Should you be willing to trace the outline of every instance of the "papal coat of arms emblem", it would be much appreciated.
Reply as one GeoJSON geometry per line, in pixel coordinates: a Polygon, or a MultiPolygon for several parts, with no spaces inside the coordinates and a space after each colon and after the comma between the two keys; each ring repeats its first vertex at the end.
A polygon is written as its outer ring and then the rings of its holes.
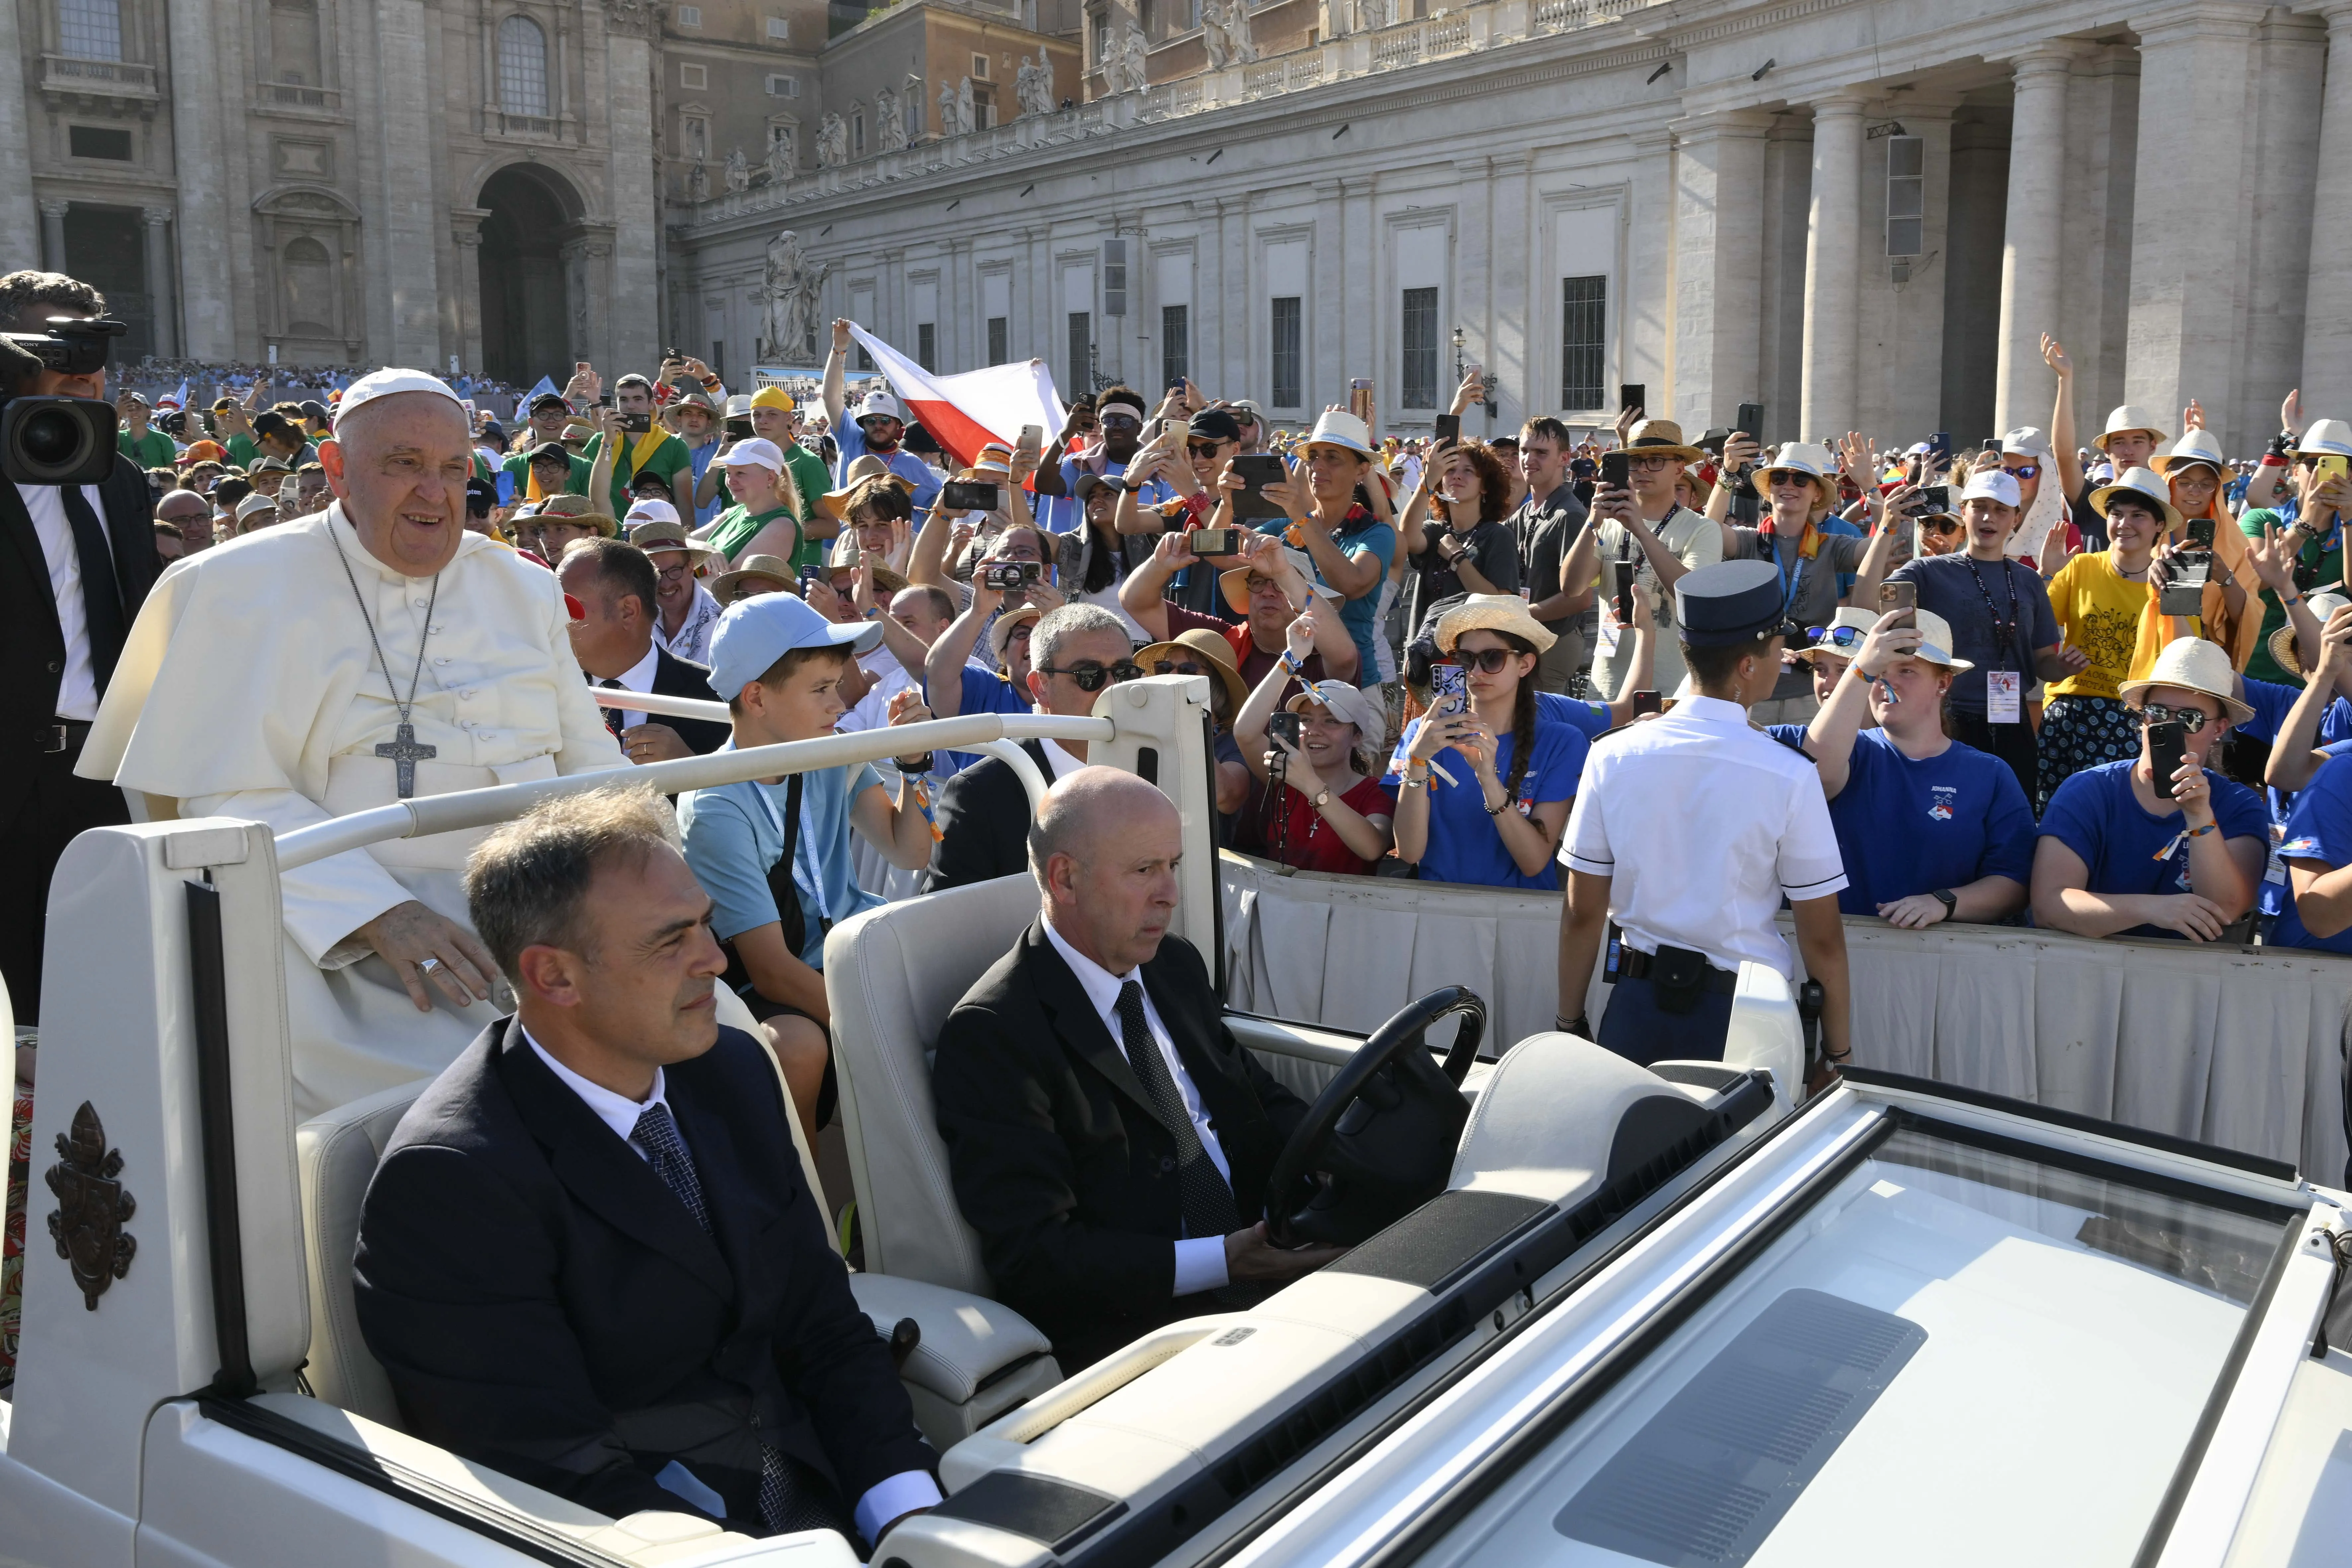
{"type": "Polygon", "coordinates": [[[136,1239],[121,1229],[136,1211],[135,1200],[118,1179],[125,1163],[120,1150],[109,1150],[101,1123],[91,1102],[84,1101],[72,1119],[69,1132],[58,1134],[55,1142],[60,1160],[45,1173],[45,1181],[61,1205],[47,1220],[59,1257],[68,1261],[74,1280],[84,1295],[86,1310],[93,1310],[112,1281],[125,1277],[136,1250],[136,1239]]]}

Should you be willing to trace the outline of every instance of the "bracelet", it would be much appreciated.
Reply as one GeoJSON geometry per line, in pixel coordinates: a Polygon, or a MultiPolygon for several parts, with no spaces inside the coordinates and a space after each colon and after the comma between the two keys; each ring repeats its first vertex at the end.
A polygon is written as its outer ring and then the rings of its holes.
{"type": "Polygon", "coordinates": [[[904,773],[911,775],[928,773],[935,763],[932,752],[927,752],[913,758],[893,758],[894,764],[904,773]]]}
{"type": "Polygon", "coordinates": [[[1402,780],[1403,787],[1409,789],[1424,788],[1428,782],[1428,775],[1425,772],[1417,778],[1408,770],[1402,780]]]}
{"type": "Polygon", "coordinates": [[[1845,1052],[1832,1054],[1824,1049],[1822,1059],[1832,1065],[1843,1065],[1851,1061],[1853,1055],[1850,1047],[1845,1052]]]}
{"type": "Polygon", "coordinates": [[[1290,674],[1303,679],[1303,662],[1286,648],[1280,657],[1280,663],[1290,674]]]}
{"type": "Polygon", "coordinates": [[[1556,1014],[1554,1029],[1586,1038],[1591,1038],[1591,1027],[1587,1015],[1580,1014],[1573,1019],[1566,1019],[1556,1014]]]}
{"type": "Polygon", "coordinates": [[[2280,600],[2282,606],[2290,608],[2304,602],[2304,596],[2299,591],[2293,598],[2284,598],[2280,600]]]}
{"type": "Polygon", "coordinates": [[[2184,840],[2197,838],[2218,831],[2219,825],[2217,820],[2200,827],[2187,829],[2181,836],[2184,840]]]}
{"type": "Polygon", "coordinates": [[[1490,818],[1498,818],[1503,812],[1509,808],[1511,802],[1507,793],[1503,800],[1492,806],[1485,808],[1490,818]]]}

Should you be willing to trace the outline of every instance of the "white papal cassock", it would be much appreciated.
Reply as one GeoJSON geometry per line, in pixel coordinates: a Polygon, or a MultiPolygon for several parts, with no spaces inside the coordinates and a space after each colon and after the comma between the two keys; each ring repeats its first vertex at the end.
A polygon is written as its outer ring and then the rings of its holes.
{"type": "MultiPolygon", "coordinates": [[[[373,749],[394,738],[399,712],[342,563],[349,563],[403,700],[424,647],[412,716],[417,740],[438,753],[415,764],[418,796],[627,765],[590,697],[571,647],[563,597],[554,574],[471,532],[437,581],[407,577],[365,551],[338,501],[324,513],[255,533],[176,563],[157,584],[139,615],[78,769],[148,795],[159,815],[220,816],[265,822],[279,834],[396,800],[395,765],[373,749]]],[[[298,1115],[304,1117],[441,1070],[489,1020],[492,1003],[457,1009],[433,987],[434,1011],[418,1014],[390,965],[354,938],[358,927],[411,898],[468,928],[460,874],[479,831],[388,841],[283,873],[287,989],[298,1115]]]]}

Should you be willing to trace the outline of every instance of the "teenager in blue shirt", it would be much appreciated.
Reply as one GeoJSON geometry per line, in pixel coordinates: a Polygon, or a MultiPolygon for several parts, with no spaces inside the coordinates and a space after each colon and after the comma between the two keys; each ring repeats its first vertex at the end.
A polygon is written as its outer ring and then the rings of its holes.
{"type": "Polygon", "coordinates": [[[2253,906],[2269,848],[2269,817],[2260,796],[2203,766],[2206,758],[2232,725],[2251,718],[2252,710],[2234,696],[2235,674],[2224,649],[2200,638],[2179,638],[2165,647],[2147,678],[2123,683],[2119,692],[2143,726],[2140,755],[2080,771],[2060,784],[2044,813],[2032,871],[2032,909],[2036,925],[2093,937],[2123,935],[2212,941],[2253,906]],[[2176,718],[2185,726],[2184,761],[2168,780],[2156,780],[2147,728],[2176,718]]]}
{"type": "Polygon", "coordinates": [[[1988,924],[2006,919],[2024,906],[2034,855],[2035,823],[2014,771],[2000,759],[1948,738],[1941,704],[1955,675],[1969,666],[1950,652],[1950,627],[1931,611],[1910,616],[1895,612],[1877,618],[1824,706],[1811,721],[1808,750],[1816,759],[1849,886],[1839,896],[1842,913],[1876,915],[1899,927],[1916,929],[1952,920],[1988,924]],[[1861,731],[1865,711],[1879,728],[1861,731]]]}
{"type": "MultiPolygon", "coordinates": [[[[2279,853],[2284,863],[2291,897],[2284,900],[2269,942],[2273,946],[2310,948],[2352,955],[2352,874],[2344,869],[2352,863],[2352,766],[2322,765],[2297,795],[2286,820],[2279,853]]],[[[2320,754],[2331,761],[2352,752],[2352,740],[2326,746],[2320,754]]]]}
{"type": "Polygon", "coordinates": [[[1424,880],[1555,891],[1559,886],[1554,860],[1590,745],[1580,730],[1538,715],[1534,683],[1538,659],[1555,636],[1530,616],[1526,602],[1512,595],[1472,595],[1438,623],[1437,648],[1465,668],[1469,705],[1461,712],[1442,717],[1433,711],[1416,721],[1406,742],[1404,766],[1384,781],[1398,795],[1394,839],[1400,858],[1417,865],[1424,880]]]}

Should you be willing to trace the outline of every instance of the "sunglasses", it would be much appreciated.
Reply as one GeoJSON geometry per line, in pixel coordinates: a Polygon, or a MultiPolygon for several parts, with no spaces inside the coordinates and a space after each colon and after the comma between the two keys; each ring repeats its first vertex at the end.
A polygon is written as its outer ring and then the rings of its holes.
{"type": "Polygon", "coordinates": [[[1107,668],[1090,662],[1069,668],[1037,667],[1041,674],[1067,676],[1082,692],[1091,693],[1099,690],[1108,683],[1130,681],[1141,678],[1144,672],[1140,667],[1130,660],[1122,660],[1107,668]]]}
{"type": "Polygon", "coordinates": [[[1202,675],[1208,672],[1197,662],[1180,662],[1169,659],[1159,659],[1153,663],[1153,673],[1160,675],[1202,675]]]}
{"type": "Polygon", "coordinates": [[[1937,518],[1920,521],[1919,527],[1925,532],[1940,535],[1945,534],[1955,534],[1960,531],[1962,526],[1958,521],[1948,518],[1937,518]]]}
{"type": "Polygon", "coordinates": [[[1475,651],[1457,647],[1451,662],[1466,671],[1474,668],[1484,673],[1492,674],[1500,673],[1516,655],[1514,650],[1504,648],[1490,648],[1475,651]]]}
{"type": "Polygon", "coordinates": [[[1190,455],[1195,458],[1208,458],[1215,457],[1220,449],[1220,445],[1216,443],[1189,442],[1187,449],[1190,455]]]}
{"type": "Polygon", "coordinates": [[[1098,422],[1105,428],[1115,427],[1139,428],[1141,421],[1139,417],[1125,414],[1105,414],[1097,416],[1098,422]]]}
{"type": "Polygon", "coordinates": [[[2179,710],[2151,702],[2143,707],[2142,718],[2147,725],[2179,721],[2186,734],[2197,734],[2209,723],[2219,723],[2219,720],[2199,710],[2179,710]]]}
{"type": "Polygon", "coordinates": [[[1846,625],[1828,627],[1817,626],[1807,628],[1807,634],[1811,647],[1826,647],[1845,650],[1856,649],[1868,634],[1863,630],[1846,625]]]}
{"type": "Polygon", "coordinates": [[[2014,478],[2021,480],[2033,479],[2039,476],[2040,470],[2039,464],[2024,464],[2006,470],[2014,478]]]}

